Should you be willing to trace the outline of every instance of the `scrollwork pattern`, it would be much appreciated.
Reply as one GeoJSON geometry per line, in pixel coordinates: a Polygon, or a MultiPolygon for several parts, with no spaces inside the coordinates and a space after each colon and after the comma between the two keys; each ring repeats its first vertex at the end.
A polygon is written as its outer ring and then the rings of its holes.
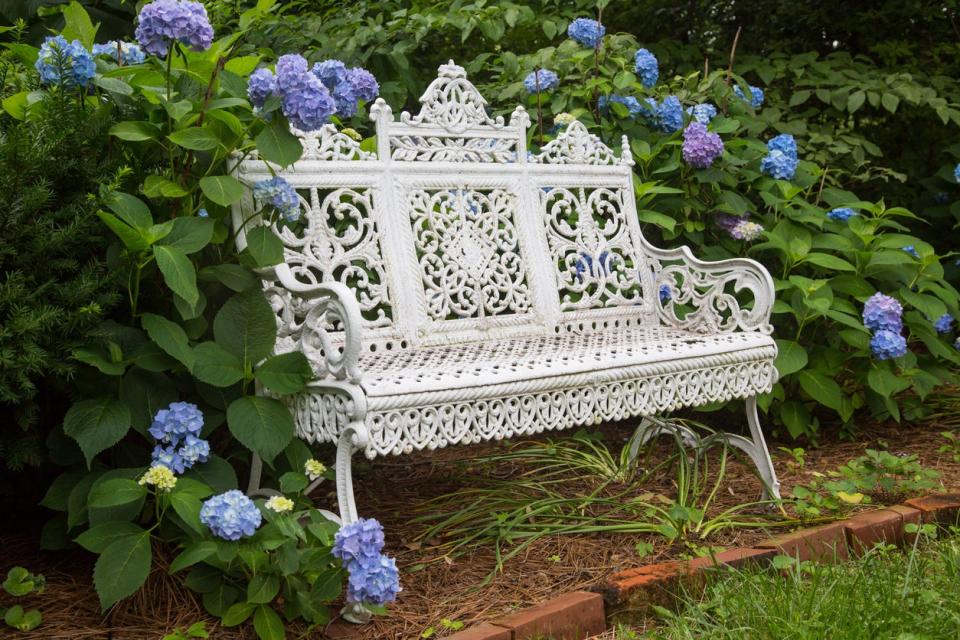
{"type": "Polygon", "coordinates": [[[420,99],[422,106],[421,111],[415,117],[405,112],[401,114],[401,122],[408,125],[437,125],[453,133],[460,133],[472,127],[484,126],[501,128],[505,125],[502,117],[492,118],[486,112],[487,101],[467,78],[464,69],[451,61],[447,64],[440,66],[438,76],[428,87],[420,99]]]}

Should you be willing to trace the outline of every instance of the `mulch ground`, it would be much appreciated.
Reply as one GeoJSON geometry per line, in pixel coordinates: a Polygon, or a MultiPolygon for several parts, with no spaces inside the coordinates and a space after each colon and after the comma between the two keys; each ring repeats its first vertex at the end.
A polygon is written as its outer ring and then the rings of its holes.
{"type": "MultiPolygon", "coordinates": [[[[451,633],[441,620],[461,622],[466,626],[536,604],[564,591],[597,588],[613,572],[677,557],[688,551],[650,535],[570,535],[540,539],[508,562],[492,580],[486,581],[497,564],[494,549],[485,547],[464,555],[453,555],[436,540],[421,540],[425,525],[415,521],[429,499],[481,485],[493,476],[502,480],[525,470],[515,465],[475,465],[470,459],[506,451],[500,442],[366,462],[357,457],[355,469],[358,510],[365,517],[376,517],[383,523],[387,536],[387,552],[396,557],[404,589],[388,616],[377,618],[369,625],[355,626],[337,621],[321,630],[288,629],[288,637],[343,638],[362,640],[415,639],[432,626],[438,638],[451,633]],[[641,558],[634,549],[638,542],[653,543],[653,551],[641,558]]],[[[158,566],[144,589],[102,616],[91,584],[92,558],[83,552],[38,552],[35,535],[19,533],[0,536],[0,571],[18,563],[47,577],[47,591],[23,604],[41,609],[44,622],[35,632],[17,634],[17,638],[141,640],[155,638],[208,618],[194,595],[158,566]]],[[[808,484],[813,473],[831,471],[870,448],[886,447],[892,453],[917,453],[923,465],[940,470],[945,488],[960,489],[960,465],[936,451],[945,441],[938,433],[945,428],[941,419],[918,425],[875,425],[861,429],[854,440],[823,439],[816,448],[807,448],[804,467],[791,464],[792,458],[777,448],[782,443],[769,442],[785,496],[795,484],[808,484]]],[[[745,464],[730,462],[717,509],[757,499],[761,485],[745,464]]],[[[713,547],[747,546],[769,536],[769,531],[740,529],[719,533],[706,541],[713,547]]],[[[604,441],[613,452],[629,438],[636,421],[603,426],[604,441]]],[[[255,637],[251,629],[220,629],[210,620],[211,638],[244,639],[255,637]]],[[[643,486],[643,491],[670,495],[674,488],[668,473],[643,486]]],[[[335,502],[332,495],[318,495],[318,506],[330,507],[335,502]]],[[[668,456],[670,443],[659,443],[658,452],[668,456]]]]}

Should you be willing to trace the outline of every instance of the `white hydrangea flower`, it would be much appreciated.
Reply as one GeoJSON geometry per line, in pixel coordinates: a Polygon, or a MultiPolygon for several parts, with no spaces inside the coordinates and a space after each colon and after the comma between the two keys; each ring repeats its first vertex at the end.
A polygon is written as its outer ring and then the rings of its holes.
{"type": "Polygon", "coordinates": [[[310,481],[314,481],[321,477],[327,469],[324,464],[315,459],[311,458],[304,463],[304,471],[310,481]]]}
{"type": "Polygon", "coordinates": [[[274,496],[266,500],[265,507],[277,513],[285,513],[291,511],[294,506],[294,502],[289,498],[282,496],[274,496]]]}
{"type": "Polygon", "coordinates": [[[163,465],[153,465],[138,481],[141,486],[146,485],[155,486],[158,490],[165,491],[169,491],[173,489],[177,483],[177,479],[173,472],[167,467],[163,465]]]}

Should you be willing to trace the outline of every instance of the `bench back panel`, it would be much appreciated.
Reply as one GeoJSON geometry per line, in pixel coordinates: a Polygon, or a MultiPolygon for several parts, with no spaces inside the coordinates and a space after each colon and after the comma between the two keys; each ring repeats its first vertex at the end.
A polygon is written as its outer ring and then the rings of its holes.
{"type": "MultiPolygon", "coordinates": [[[[507,122],[487,115],[484,98],[467,79],[464,70],[450,62],[421,97],[422,111],[414,116],[404,112],[395,120],[389,106],[380,99],[370,109],[377,128],[377,152],[362,151],[358,144],[329,125],[313,136],[302,134],[306,153],[292,168],[275,169],[301,192],[303,213],[300,223],[276,225],[274,230],[284,242],[286,259],[303,282],[340,281],[356,291],[365,320],[365,345],[373,351],[570,331],[589,331],[615,324],[656,324],[651,270],[640,251],[641,237],[633,202],[632,161],[625,141],[620,158],[575,120],[537,155],[527,153],[528,114],[519,106],[507,122]]],[[[301,302],[282,290],[268,288],[284,327],[294,337],[302,317],[301,302]]],[[[240,164],[237,174],[248,185],[271,175],[265,163],[254,158],[240,164]]],[[[238,223],[254,211],[249,196],[234,214],[238,223]]]]}

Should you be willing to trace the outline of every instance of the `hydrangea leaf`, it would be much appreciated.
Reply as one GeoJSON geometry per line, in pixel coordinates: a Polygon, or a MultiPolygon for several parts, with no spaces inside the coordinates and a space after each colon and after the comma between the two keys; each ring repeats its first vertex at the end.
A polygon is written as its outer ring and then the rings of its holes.
{"type": "Polygon", "coordinates": [[[200,522],[199,516],[201,507],[201,502],[197,497],[189,493],[181,492],[177,492],[169,495],[171,505],[177,514],[192,531],[199,534],[203,534],[203,528],[200,522]]]}
{"type": "Polygon", "coordinates": [[[172,574],[194,565],[210,557],[216,553],[217,545],[216,541],[206,540],[193,543],[185,548],[184,551],[177,556],[170,565],[168,572],[172,574]]]}
{"type": "Polygon", "coordinates": [[[209,151],[215,149],[220,145],[220,141],[216,134],[209,129],[198,127],[192,127],[171,133],[167,138],[173,143],[183,148],[195,151],[209,151]]]}
{"type": "Polygon", "coordinates": [[[238,382],[244,378],[244,372],[243,363],[238,357],[214,342],[203,342],[194,349],[194,365],[192,371],[195,376],[200,380],[216,387],[228,387],[238,382]]]}
{"type": "Polygon", "coordinates": [[[260,455],[268,463],[285,448],[294,435],[294,422],[289,410],[282,402],[271,398],[257,396],[239,398],[231,403],[227,410],[227,421],[230,431],[244,446],[260,455]]]}
{"type": "Polygon", "coordinates": [[[71,406],[64,419],[64,432],[78,443],[85,457],[88,467],[96,454],[115,444],[125,436],[131,425],[131,414],[126,404],[113,397],[103,396],[103,397],[80,401],[71,406]]]}
{"type": "Polygon", "coordinates": [[[75,540],[79,545],[90,552],[99,554],[104,552],[109,545],[119,539],[144,533],[143,529],[134,523],[121,521],[103,523],[90,528],[79,535],[75,540]]]}
{"type": "Polygon", "coordinates": [[[196,281],[196,274],[193,264],[184,252],[177,247],[162,245],[154,245],[153,250],[155,258],[166,283],[170,289],[179,295],[190,304],[195,303],[199,297],[196,281]]]}
{"type": "Polygon", "coordinates": [[[149,532],[144,532],[118,538],[106,548],[97,560],[94,570],[94,584],[103,610],[107,609],[120,600],[135,593],[143,584],[148,576],[152,565],[152,555],[149,532]]]}
{"type": "Polygon", "coordinates": [[[201,179],[199,183],[202,191],[207,198],[217,204],[228,206],[233,204],[241,199],[244,191],[244,187],[242,183],[231,176],[221,175],[223,176],[209,176],[201,179]]]}
{"type": "Polygon", "coordinates": [[[150,339],[154,342],[169,355],[176,359],[190,370],[194,364],[194,354],[189,345],[189,339],[181,326],[159,315],[146,313],[142,315],[141,322],[150,339]]]}
{"type": "Polygon", "coordinates": [[[314,376],[309,363],[303,354],[298,351],[274,356],[264,361],[255,374],[256,379],[271,389],[281,394],[291,394],[300,391],[314,376]]]}
{"type": "Polygon", "coordinates": [[[136,501],[146,495],[146,488],[133,480],[121,478],[114,478],[97,484],[92,489],[88,497],[88,507],[109,507],[121,505],[136,501]]]}
{"type": "Polygon", "coordinates": [[[90,48],[94,43],[98,27],[94,25],[87,12],[81,4],[75,0],[72,0],[67,6],[63,8],[63,14],[65,23],[61,33],[66,39],[71,40],[78,39],[86,48],[90,48]]]}
{"type": "Polygon", "coordinates": [[[283,640],[286,638],[283,623],[278,614],[271,608],[265,605],[260,605],[256,610],[254,617],[254,628],[256,632],[261,640],[283,640]]]}
{"type": "Polygon", "coordinates": [[[246,233],[247,249],[257,266],[264,267],[275,265],[283,261],[283,245],[281,241],[267,226],[257,226],[246,233]]]}
{"type": "Polygon", "coordinates": [[[792,341],[777,339],[778,355],[775,361],[775,365],[781,377],[786,376],[801,370],[807,365],[808,359],[808,355],[805,349],[797,343],[792,341]]]}
{"type": "Polygon", "coordinates": [[[219,345],[242,359],[244,363],[252,365],[269,356],[274,347],[277,329],[275,316],[269,304],[259,288],[252,288],[234,296],[227,301],[215,317],[213,328],[215,340],[219,345]]]}
{"type": "Polygon", "coordinates": [[[798,375],[798,380],[802,388],[811,398],[824,405],[835,410],[839,411],[841,407],[843,392],[837,383],[832,379],[819,372],[810,370],[803,370],[798,375]]]}
{"type": "Polygon", "coordinates": [[[259,135],[254,139],[261,158],[266,161],[275,163],[283,167],[298,161],[303,152],[303,147],[299,140],[291,133],[285,120],[279,117],[274,117],[271,122],[266,125],[259,135]]]}
{"type": "Polygon", "coordinates": [[[270,604],[279,592],[280,585],[279,578],[275,575],[268,573],[258,573],[251,580],[248,585],[247,592],[247,601],[251,603],[262,604],[270,604]]]}
{"type": "MultiPolygon", "coordinates": [[[[128,141],[142,141],[156,139],[160,131],[158,127],[152,123],[144,121],[125,121],[115,124],[110,128],[109,133],[117,138],[128,141]]],[[[150,178],[146,179],[149,183],[150,178]]]]}
{"type": "Polygon", "coordinates": [[[219,456],[210,455],[209,459],[201,465],[197,465],[186,471],[182,478],[194,479],[207,485],[218,493],[238,488],[238,482],[236,473],[231,464],[219,456]]]}

